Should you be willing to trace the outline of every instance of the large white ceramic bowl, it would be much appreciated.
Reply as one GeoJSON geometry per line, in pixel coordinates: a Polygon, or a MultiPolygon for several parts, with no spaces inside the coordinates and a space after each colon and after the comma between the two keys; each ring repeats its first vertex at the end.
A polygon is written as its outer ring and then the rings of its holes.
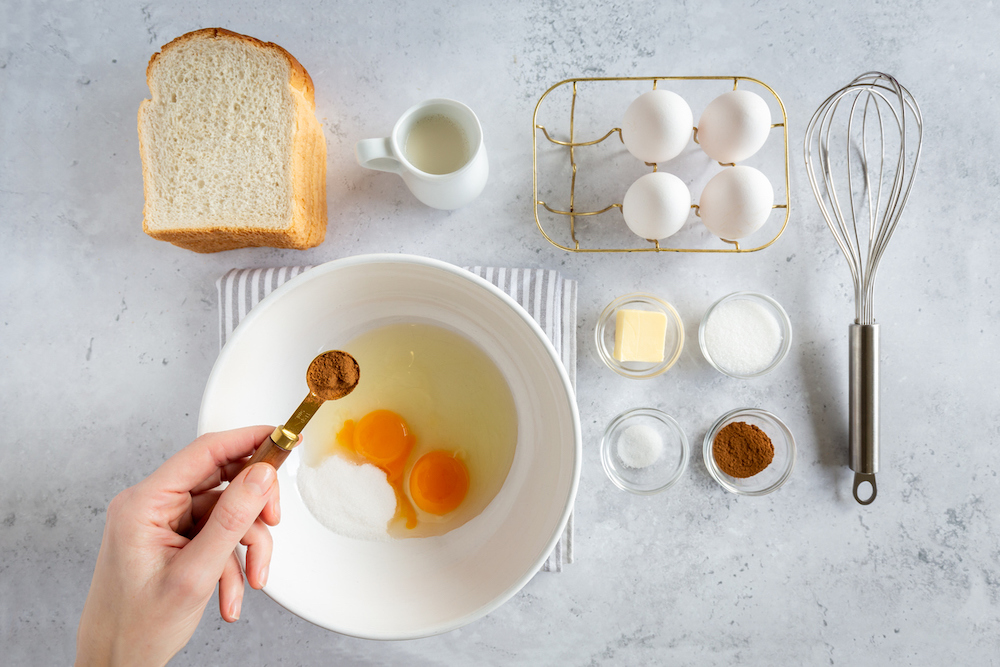
{"type": "Polygon", "coordinates": [[[541,329],[517,303],[491,284],[466,271],[439,261],[407,255],[368,255],[328,262],[295,278],[270,294],[242,321],[220,355],[209,378],[201,406],[199,433],[257,424],[278,424],[286,420],[307,392],[305,370],[316,353],[342,345],[366,330],[397,322],[422,322],[449,328],[479,345],[494,361],[510,385],[517,411],[518,439],[513,463],[501,491],[479,516],[443,536],[370,543],[341,537],[322,526],[304,506],[295,481],[301,458],[295,450],[279,470],[282,510],[281,523],[272,529],[274,547],[266,593],[285,608],[317,625],[348,635],[373,639],[409,639],[451,631],[483,616],[513,596],[538,571],[564,529],[573,504],[580,474],[581,442],[578,412],[568,376],[541,329]]]}

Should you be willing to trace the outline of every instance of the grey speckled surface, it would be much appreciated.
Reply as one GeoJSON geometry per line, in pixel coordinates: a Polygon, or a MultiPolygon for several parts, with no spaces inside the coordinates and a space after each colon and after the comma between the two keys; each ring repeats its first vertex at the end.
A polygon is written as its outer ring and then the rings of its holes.
{"type": "Polygon", "coordinates": [[[8,436],[0,454],[0,635],[5,664],[66,665],[99,543],[106,504],[118,490],[141,479],[194,435],[200,394],[217,352],[215,278],[231,267],[315,263],[368,251],[408,251],[456,263],[557,268],[580,281],[579,398],[585,441],[577,516],[577,562],[560,575],[539,575],[505,606],[460,631],[421,641],[382,644],[341,637],[301,621],[260,594],[249,594],[239,624],[225,627],[212,607],[177,664],[671,664],[996,665],[1000,660],[1000,540],[997,257],[1000,253],[997,148],[1000,16],[994,3],[879,2],[850,10],[838,3],[454,3],[246,2],[69,3],[12,1],[0,5],[0,411],[8,436]],[[751,255],[570,255],[547,245],[532,224],[528,126],[535,100],[548,86],[568,76],[738,73],[763,79],[783,96],[792,132],[792,223],[775,246],[751,255]],[[193,28],[219,25],[285,45],[311,72],[329,149],[330,226],[326,244],[307,252],[256,249],[202,257],[149,239],[141,232],[142,185],[135,124],[148,57],[165,42],[193,28]],[[817,212],[798,157],[805,120],[827,94],[869,68],[893,72],[921,102],[927,129],[921,175],[880,274],[878,318],[883,325],[883,452],[879,499],[864,509],[851,500],[845,450],[847,326],[852,315],[847,270],[817,212]],[[612,297],[637,288],[663,295],[678,306],[691,336],[703,311],[716,297],[741,288],[771,293],[787,308],[796,330],[792,354],[778,371],[752,383],[728,380],[711,371],[690,338],[676,369],[654,381],[633,384],[606,371],[592,350],[591,331],[599,311],[612,297]],[[714,485],[697,456],[679,487],[660,497],[631,497],[611,486],[598,463],[599,436],[610,417],[638,403],[662,407],[678,419],[697,448],[715,417],[734,406],[757,405],[783,416],[799,440],[799,461],[789,484],[768,498],[735,498],[714,485]],[[431,95],[459,98],[481,113],[493,171],[485,194],[466,209],[448,215],[417,205],[397,178],[359,169],[352,158],[354,140],[384,134],[405,107],[431,95]]]}

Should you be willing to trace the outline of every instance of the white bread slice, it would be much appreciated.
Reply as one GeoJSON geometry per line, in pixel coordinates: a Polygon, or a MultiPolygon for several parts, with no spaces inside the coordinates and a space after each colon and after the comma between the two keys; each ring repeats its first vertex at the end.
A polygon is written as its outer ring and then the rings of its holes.
{"type": "Polygon", "coordinates": [[[200,253],[255,246],[305,249],[322,243],[326,229],[326,143],[315,113],[313,82],[301,64],[280,46],[219,28],[206,28],[177,37],[152,56],[146,71],[152,99],[142,101],[137,118],[145,197],[143,228],[148,235],[200,253]]]}

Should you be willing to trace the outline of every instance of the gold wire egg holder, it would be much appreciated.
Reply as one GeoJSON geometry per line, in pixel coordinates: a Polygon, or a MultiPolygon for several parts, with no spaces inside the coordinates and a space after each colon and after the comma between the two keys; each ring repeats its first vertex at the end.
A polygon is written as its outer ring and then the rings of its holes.
{"type": "MultiPolygon", "coordinates": [[[[537,227],[546,240],[557,247],[570,252],[684,252],[701,253],[745,253],[758,251],[771,245],[781,236],[787,226],[790,212],[788,135],[786,111],[781,99],[773,89],[759,80],[741,76],[666,76],[662,77],[599,77],[566,79],[555,84],[543,93],[536,104],[532,118],[533,126],[532,165],[534,214],[537,227]],[[785,199],[783,204],[775,204],[772,209],[785,209],[785,216],[776,234],[767,242],[752,248],[741,248],[739,241],[718,239],[731,247],[711,248],[690,248],[662,247],[657,239],[647,239],[648,246],[629,248],[594,248],[582,247],[577,235],[577,218],[601,215],[613,209],[622,210],[622,203],[613,203],[599,210],[587,211],[577,211],[575,206],[577,173],[576,149],[600,144],[616,133],[624,145],[620,127],[614,127],[599,139],[577,142],[575,135],[575,121],[578,84],[593,82],[619,82],[623,81],[651,81],[654,91],[658,82],[675,81],[733,81],[733,90],[737,90],[739,82],[748,82],[759,85],[771,93],[776,101],[782,117],[781,122],[772,124],[771,129],[782,127],[784,166],[785,199]],[[538,197],[538,148],[539,130],[546,141],[567,148],[572,172],[569,192],[569,206],[567,211],[552,207],[538,197]],[[556,89],[567,84],[572,84],[572,100],[570,106],[569,139],[564,141],[553,138],[545,127],[537,122],[539,110],[546,97],[556,89]],[[540,208],[568,220],[572,246],[563,245],[552,238],[546,231],[539,216],[540,208]]],[[[644,163],[656,172],[659,166],[654,163],[644,163]]],[[[693,127],[693,138],[697,144],[697,128],[693,127]]],[[[692,208],[698,216],[698,204],[692,204],[692,208]]],[[[736,166],[732,163],[718,163],[723,166],[736,166]]]]}

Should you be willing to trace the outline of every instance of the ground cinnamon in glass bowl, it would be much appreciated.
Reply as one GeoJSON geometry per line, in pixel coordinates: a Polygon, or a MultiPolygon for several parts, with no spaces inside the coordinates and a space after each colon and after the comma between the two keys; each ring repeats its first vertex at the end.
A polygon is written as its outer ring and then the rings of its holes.
{"type": "Polygon", "coordinates": [[[739,420],[728,424],[717,433],[713,441],[713,457],[721,470],[732,477],[743,479],[759,474],[773,461],[774,447],[769,437],[757,426],[739,420]]]}
{"type": "Polygon", "coordinates": [[[723,414],[706,434],[703,446],[703,459],[710,474],[725,490],[742,495],[763,495],[774,491],[787,480],[794,466],[796,455],[795,441],[787,426],[776,416],[767,411],[751,408],[742,408],[723,414]]]}

